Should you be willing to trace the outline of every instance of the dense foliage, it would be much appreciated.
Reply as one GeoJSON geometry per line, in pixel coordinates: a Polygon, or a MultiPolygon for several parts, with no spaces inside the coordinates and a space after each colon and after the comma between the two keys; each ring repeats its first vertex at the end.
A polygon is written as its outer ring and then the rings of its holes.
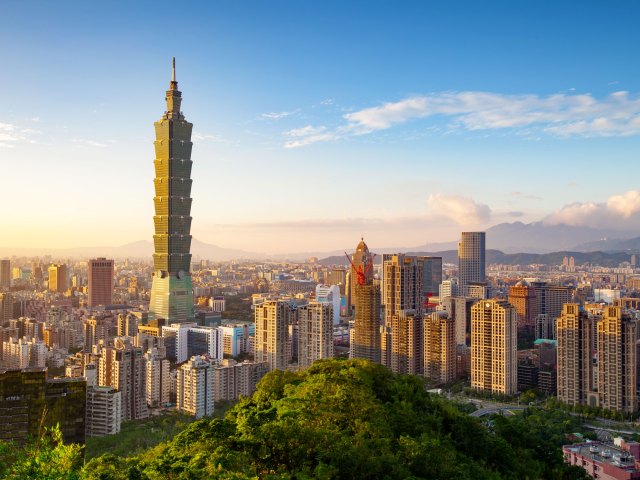
{"type": "Polygon", "coordinates": [[[145,420],[123,422],[119,434],[99,437],[90,437],[86,438],[85,455],[85,460],[89,460],[100,455],[109,453],[118,456],[131,456],[142,452],[160,443],[171,439],[196,419],[192,416],[178,413],[174,413],[151,417],[145,420]]]}
{"type": "Polygon", "coordinates": [[[273,372],[264,378],[254,396],[242,400],[226,413],[225,418],[205,419],[192,423],[171,440],[132,457],[123,457],[106,454],[91,460],[79,471],[70,460],[69,475],[75,471],[82,479],[240,479],[257,478],[280,479],[393,479],[397,478],[464,479],[537,478],[568,479],[586,478],[581,470],[563,465],[560,447],[565,432],[575,431],[574,421],[563,412],[531,411],[513,418],[493,417],[487,426],[457,409],[452,403],[426,392],[420,377],[394,375],[382,366],[363,361],[331,361],[317,362],[304,373],[273,372]]]}

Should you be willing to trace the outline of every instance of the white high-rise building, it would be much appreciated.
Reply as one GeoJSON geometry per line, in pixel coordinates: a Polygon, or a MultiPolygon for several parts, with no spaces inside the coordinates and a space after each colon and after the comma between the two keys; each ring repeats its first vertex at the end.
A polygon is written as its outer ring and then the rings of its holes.
{"type": "Polygon", "coordinates": [[[86,432],[87,436],[98,436],[113,435],[120,432],[122,412],[121,411],[121,392],[110,386],[95,386],[87,388],[86,417],[86,432]]]}
{"type": "Polygon", "coordinates": [[[187,355],[190,358],[196,355],[209,355],[213,361],[221,361],[224,356],[224,337],[223,333],[218,327],[204,326],[192,326],[187,328],[187,355]]]}
{"type": "Polygon", "coordinates": [[[178,410],[195,416],[197,418],[214,414],[214,369],[211,363],[201,356],[194,356],[187,362],[180,367],[177,372],[176,388],[177,406],[178,410]]]}
{"type": "Polygon", "coordinates": [[[316,286],[316,302],[331,304],[333,308],[333,324],[336,325],[340,323],[340,314],[341,298],[340,287],[337,285],[326,285],[320,284],[316,286]]]}
{"type": "Polygon", "coordinates": [[[298,364],[299,368],[303,369],[312,365],[315,360],[326,358],[333,358],[334,353],[332,320],[333,316],[333,308],[331,304],[318,302],[312,302],[298,308],[299,337],[298,340],[298,364]]]}
{"type": "Polygon", "coordinates": [[[144,355],[146,362],[146,398],[148,407],[158,407],[170,402],[170,362],[159,353],[157,348],[153,348],[144,355]]]}
{"type": "Polygon", "coordinates": [[[180,323],[162,327],[162,335],[168,358],[179,364],[188,360],[188,331],[189,327],[198,326],[194,323],[180,323]]]}
{"type": "Polygon", "coordinates": [[[23,369],[29,367],[45,367],[46,365],[48,350],[44,342],[35,338],[24,338],[16,339],[11,337],[2,343],[2,360],[5,368],[12,369],[23,369]]]}
{"type": "Polygon", "coordinates": [[[451,278],[448,280],[444,280],[441,284],[439,288],[439,297],[441,301],[447,297],[453,297],[458,296],[458,278],[451,278]]]}

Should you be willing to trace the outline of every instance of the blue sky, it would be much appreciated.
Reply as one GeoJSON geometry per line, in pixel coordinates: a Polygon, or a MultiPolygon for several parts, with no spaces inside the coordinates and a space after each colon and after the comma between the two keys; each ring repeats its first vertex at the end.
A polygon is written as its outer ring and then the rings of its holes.
{"type": "Polygon", "coordinates": [[[86,245],[116,245],[152,237],[153,122],[162,115],[172,56],[177,56],[177,72],[186,118],[194,123],[193,233],[199,240],[263,253],[344,248],[364,234],[371,246],[412,246],[455,239],[460,231],[514,221],[580,224],[620,231],[640,229],[639,153],[640,141],[640,28],[640,2],[591,2],[293,2],[70,2],[5,1],[0,19],[3,107],[0,113],[0,161],[3,173],[0,214],[5,220],[0,245],[67,247],[86,245]]]}

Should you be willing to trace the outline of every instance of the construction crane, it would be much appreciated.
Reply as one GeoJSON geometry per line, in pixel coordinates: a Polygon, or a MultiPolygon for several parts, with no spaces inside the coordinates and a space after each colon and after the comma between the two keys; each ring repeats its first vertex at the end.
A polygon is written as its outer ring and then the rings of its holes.
{"type": "Polygon", "coordinates": [[[351,266],[355,271],[357,276],[356,281],[358,285],[364,285],[366,282],[366,278],[368,274],[372,272],[375,255],[374,253],[364,257],[365,261],[363,262],[364,266],[362,265],[355,266],[349,255],[345,251],[345,255],[351,266]],[[366,260],[369,259],[369,261],[366,260]]]}

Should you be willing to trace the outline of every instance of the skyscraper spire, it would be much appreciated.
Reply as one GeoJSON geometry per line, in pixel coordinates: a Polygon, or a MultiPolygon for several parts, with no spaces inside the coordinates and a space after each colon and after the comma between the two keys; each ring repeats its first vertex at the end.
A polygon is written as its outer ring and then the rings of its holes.
{"type": "Polygon", "coordinates": [[[167,110],[165,113],[165,117],[167,118],[184,119],[181,115],[180,109],[181,103],[181,93],[178,89],[178,82],[176,81],[175,66],[175,57],[173,57],[172,64],[172,78],[170,84],[170,89],[166,93],[167,110]]]}

